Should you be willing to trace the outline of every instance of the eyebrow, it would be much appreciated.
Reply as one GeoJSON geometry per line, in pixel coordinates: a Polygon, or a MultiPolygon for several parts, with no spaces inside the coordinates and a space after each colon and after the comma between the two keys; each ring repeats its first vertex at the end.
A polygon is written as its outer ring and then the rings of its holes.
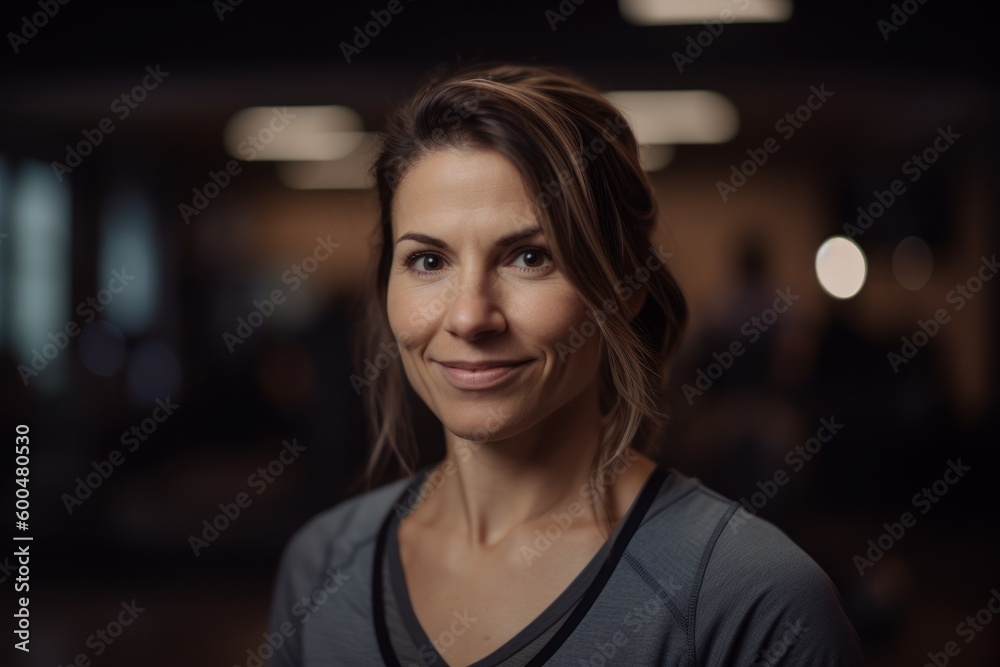
{"type": "MultiPolygon", "coordinates": [[[[411,240],[430,245],[443,249],[449,249],[447,244],[441,240],[431,236],[417,232],[409,232],[402,235],[395,241],[394,246],[405,240],[411,240]]],[[[511,245],[523,239],[532,237],[538,234],[542,233],[542,229],[537,226],[531,228],[512,233],[498,240],[497,245],[502,247],[511,245]]]]}

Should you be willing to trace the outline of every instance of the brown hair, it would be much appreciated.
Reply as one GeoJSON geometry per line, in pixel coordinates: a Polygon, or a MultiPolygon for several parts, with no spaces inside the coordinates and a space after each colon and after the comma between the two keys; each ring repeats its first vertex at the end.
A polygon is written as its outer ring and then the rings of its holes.
{"type": "Polygon", "coordinates": [[[476,66],[435,78],[391,114],[371,170],[381,212],[374,240],[378,259],[361,305],[365,308],[358,340],[358,372],[368,374],[355,388],[364,387],[373,428],[374,445],[364,475],[369,489],[375,485],[388,460],[394,458],[406,475],[414,473],[418,452],[406,402],[406,379],[387,317],[386,294],[392,258],[392,205],[396,187],[416,161],[445,148],[483,148],[497,151],[515,165],[532,200],[533,213],[549,244],[556,263],[591,312],[601,343],[600,404],[605,423],[599,452],[592,465],[592,478],[603,516],[608,517],[603,473],[630,446],[648,454],[667,419],[657,406],[665,370],[687,319],[687,303],[666,264],[647,271],[651,236],[659,211],[640,162],[635,138],[621,112],[592,87],[565,70],[502,63],[476,66]],[[637,282],[649,290],[641,309],[629,320],[628,298],[637,282]]]}

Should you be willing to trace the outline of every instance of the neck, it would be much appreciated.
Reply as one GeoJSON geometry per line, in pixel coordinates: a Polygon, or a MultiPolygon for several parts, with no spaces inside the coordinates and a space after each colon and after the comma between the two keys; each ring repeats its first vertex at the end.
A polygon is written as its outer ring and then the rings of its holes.
{"type": "MultiPolygon", "coordinates": [[[[580,527],[598,525],[594,488],[590,478],[591,467],[599,448],[602,429],[596,383],[537,424],[511,438],[477,442],[460,438],[445,430],[447,455],[438,469],[440,482],[424,502],[424,520],[452,528],[471,549],[486,549],[498,544],[523,527],[546,521],[551,513],[564,513],[576,502],[573,522],[580,527]]],[[[624,473],[632,473],[624,502],[629,504],[653,464],[645,456],[642,465],[630,465],[638,458],[633,452],[623,463],[624,473]]],[[[607,487],[613,520],[625,511],[616,505],[611,492],[617,479],[610,479],[607,487]]]]}

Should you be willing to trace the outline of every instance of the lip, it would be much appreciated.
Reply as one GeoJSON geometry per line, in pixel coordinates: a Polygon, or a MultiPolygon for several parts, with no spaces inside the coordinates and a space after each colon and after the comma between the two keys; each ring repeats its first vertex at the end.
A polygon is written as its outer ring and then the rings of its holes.
{"type": "Polygon", "coordinates": [[[436,362],[445,378],[456,388],[466,390],[479,390],[492,388],[504,382],[516,374],[533,360],[516,361],[506,360],[475,362],[436,362]]]}

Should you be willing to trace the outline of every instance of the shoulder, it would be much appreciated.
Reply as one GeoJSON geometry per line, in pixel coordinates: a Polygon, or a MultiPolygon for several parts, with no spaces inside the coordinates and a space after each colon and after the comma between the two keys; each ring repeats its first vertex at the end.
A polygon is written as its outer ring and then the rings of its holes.
{"type": "Polygon", "coordinates": [[[775,525],[747,511],[738,503],[704,485],[699,479],[672,470],[642,523],[643,533],[635,552],[648,560],[654,556],[669,559],[672,569],[693,572],[695,576],[690,580],[692,592],[711,584],[733,591],[749,587],[771,590],[808,583],[813,585],[829,583],[829,578],[812,558],[775,525]]]}
{"type": "Polygon", "coordinates": [[[383,520],[412,478],[404,478],[347,499],[311,518],[294,533],[284,548],[273,588],[269,618],[269,630],[288,638],[268,661],[268,667],[294,667],[302,664],[301,628],[315,608],[313,602],[316,596],[325,595],[338,589],[342,581],[363,576],[370,565],[355,557],[360,549],[374,540],[383,520]]]}
{"type": "Polygon", "coordinates": [[[636,554],[639,565],[651,572],[678,603],[678,611],[685,619],[697,664],[772,664],[787,652],[793,655],[795,665],[864,665],[857,636],[842,608],[839,595],[830,578],[815,561],[777,526],[744,510],[740,504],[703,485],[699,480],[673,471],[646,521],[650,524],[636,554]]]}
{"type": "Polygon", "coordinates": [[[287,617],[295,601],[315,588],[321,579],[338,574],[328,572],[332,563],[355,573],[362,572],[367,565],[354,558],[360,549],[374,541],[383,520],[393,508],[393,504],[411,481],[411,476],[384,485],[345,500],[311,518],[294,533],[283,549],[272,596],[272,621],[279,621],[287,617]]]}
{"type": "Polygon", "coordinates": [[[284,547],[280,568],[281,572],[316,572],[337,552],[350,553],[361,545],[374,540],[382,521],[412,478],[404,478],[351,497],[312,517],[295,532],[284,547]]]}
{"type": "Polygon", "coordinates": [[[704,567],[694,607],[695,634],[698,657],[713,665],[717,659],[727,663],[748,661],[752,664],[772,664],[788,652],[796,665],[864,665],[859,639],[843,609],[839,593],[830,578],[816,561],[775,525],[747,511],[736,502],[735,509],[718,527],[717,538],[704,555],[704,567]]]}
{"type": "Polygon", "coordinates": [[[721,526],[711,552],[706,554],[699,604],[709,614],[713,604],[723,603],[740,607],[758,604],[762,601],[788,608],[803,608],[813,605],[835,605],[839,610],[839,596],[829,577],[811,557],[780,529],[773,524],[748,512],[743,507],[738,507],[721,526]]]}
{"type": "Polygon", "coordinates": [[[753,582],[756,587],[778,588],[804,584],[822,584],[830,582],[828,576],[811,557],[778,527],[737,505],[735,511],[721,527],[708,562],[710,570],[706,570],[706,576],[710,572],[716,577],[735,580],[737,576],[752,575],[753,582]]]}

